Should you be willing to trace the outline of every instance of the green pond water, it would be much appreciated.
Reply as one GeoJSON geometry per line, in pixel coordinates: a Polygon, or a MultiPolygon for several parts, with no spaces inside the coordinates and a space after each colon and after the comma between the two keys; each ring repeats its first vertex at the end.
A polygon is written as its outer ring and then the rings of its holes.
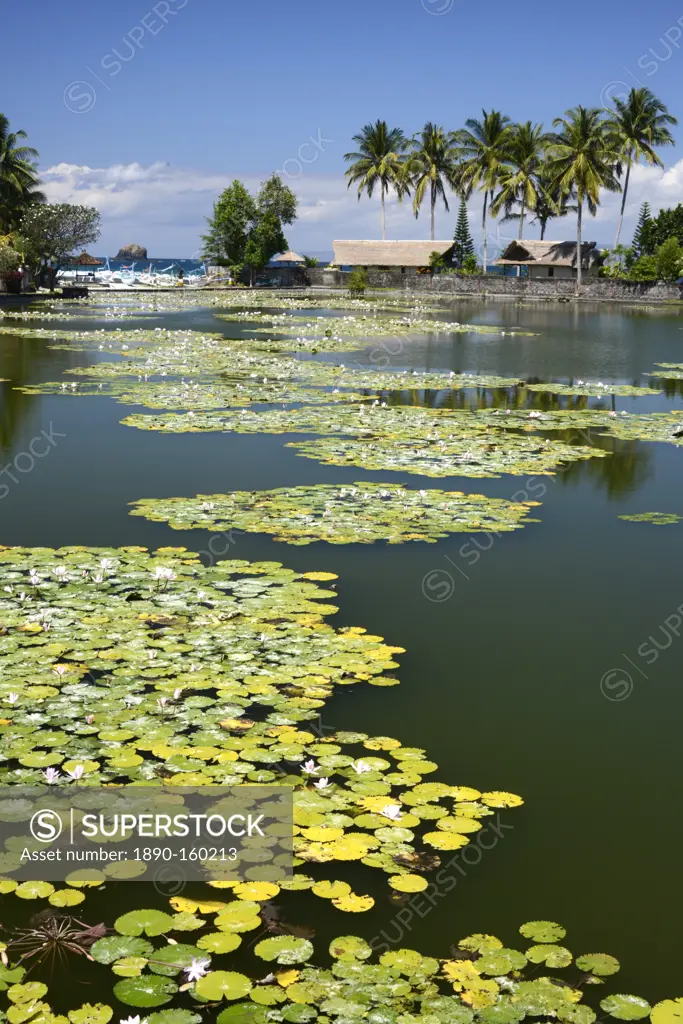
{"type": "MultiPolygon", "coordinates": [[[[337,572],[338,625],[360,625],[407,650],[399,657],[401,686],[388,689],[357,686],[335,694],[322,713],[320,730],[356,729],[426,748],[445,782],[520,793],[526,806],[500,816],[505,826],[488,852],[474,847],[461,860],[455,887],[426,915],[416,912],[398,922],[384,877],[359,883],[378,900],[370,914],[335,915],[305,892],[293,920],[316,928],[320,941],[349,932],[445,957],[452,942],[472,932],[487,931],[514,945],[520,922],[548,918],[568,927],[568,945],[578,952],[612,952],[623,964],[617,989],[654,1000],[680,994],[679,922],[683,911],[680,865],[683,833],[680,811],[681,767],[683,610],[683,523],[661,527],[618,519],[620,515],[654,511],[683,514],[683,451],[671,445],[601,440],[610,457],[572,464],[554,477],[438,480],[320,465],[283,446],[294,437],[275,435],[178,434],[167,436],[120,426],[121,417],[140,410],[103,397],[28,396],[15,386],[59,379],[64,370],[93,363],[93,353],[49,349],[47,341],[3,336],[0,343],[0,422],[1,465],[8,465],[42,430],[53,431],[57,444],[0,500],[0,544],[25,546],[100,545],[182,545],[211,557],[279,561],[296,570],[337,572]],[[180,532],[127,514],[133,500],[321,483],[344,484],[363,479],[475,492],[518,501],[523,491],[543,505],[533,513],[542,522],[499,536],[457,534],[433,544],[290,547],[262,535],[240,534],[226,550],[226,538],[199,530],[180,532]]],[[[349,365],[495,374],[542,381],[599,380],[646,386],[656,362],[683,362],[683,318],[674,311],[638,311],[609,306],[457,304],[458,321],[538,332],[534,337],[489,336],[472,333],[369,339],[364,348],[342,358],[349,365]]],[[[160,314],[153,322],[130,319],[104,327],[160,326],[222,332],[227,338],[249,333],[249,325],[218,320],[208,309],[160,314]]],[[[115,906],[106,892],[88,897],[88,921],[110,917],[139,904],[164,906],[163,897],[141,899],[139,885],[117,886],[115,906]]],[[[660,396],[605,399],[606,409],[648,412],[683,410],[683,382],[669,382],[660,396]]],[[[484,390],[458,393],[453,405],[495,404],[502,396],[484,390]]],[[[83,314],[67,325],[86,330],[95,322],[83,314]]],[[[431,405],[445,400],[432,392],[419,399],[431,405]]],[[[23,906],[6,910],[17,921],[23,906]]],[[[338,352],[317,357],[339,362],[338,352]]]]}

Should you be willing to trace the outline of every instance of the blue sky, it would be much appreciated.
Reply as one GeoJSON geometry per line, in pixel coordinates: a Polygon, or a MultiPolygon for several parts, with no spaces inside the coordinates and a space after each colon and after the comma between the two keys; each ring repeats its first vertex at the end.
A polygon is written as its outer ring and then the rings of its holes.
{"type": "MultiPolygon", "coordinates": [[[[683,61],[683,6],[664,0],[648,7],[626,0],[619,6],[581,0],[569,6],[529,0],[517,12],[507,3],[470,4],[460,0],[346,0],[342,5],[310,0],[254,0],[247,4],[226,0],[74,0],[67,6],[42,1],[39,5],[3,4],[3,59],[0,68],[0,106],[16,128],[24,128],[39,151],[51,198],[95,203],[102,209],[104,229],[100,249],[111,252],[128,241],[140,241],[156,256],[188,256],[197,248],[204,218],[221,188],[235,176],[253,184],[278,169],[301,197],[301,218],[288,234],[291,244],[309,251],[328,251],[332,237],[378,237],[378,204],[345,192],[343,154],[352,147],[351,136],[366,122],[381,117],[411,133],[429,119],[454,129],[483,108],[499,107],[513,119],[549,122],[575,103],[599,106],[636,84],[648,85],[683,119],[680,84],[683,61]]],[[[683,126],[680,145],[662,152],[668,173],[645,170],[635,175],[629,221],[646,196],[657,206],[683,200],[683,126]]],[[[408,207],[391,206],[389,237],[426,237],[427,216],[416,222],[408,207]]],[[[589,235],[609,242],[615,218],[615,200],[610,197],[589,235]]],[[[456,215],[439,214],[438,234],[450,237],[456,215]]],[[[472,197],[472,227],[478,232],[479,199],[472,197]]],[[[573,231],[569,219],[554,228],[563,235],[573,231]]]]}

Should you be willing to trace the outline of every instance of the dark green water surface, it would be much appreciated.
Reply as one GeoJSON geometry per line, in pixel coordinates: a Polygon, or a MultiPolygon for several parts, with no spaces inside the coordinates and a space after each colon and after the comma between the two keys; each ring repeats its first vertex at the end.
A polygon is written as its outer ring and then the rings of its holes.
{"type": "MultiPolygon", "coordinates": [[[[555,477],[438,480],[318,465],[283,446],[294,436],[194,434],[164,436],[120,426],[119,419],[136,410],[105,398],[23,396],[14,386],[59,378],[64,370],[93,362],[92,354],[48,349],[47,342],[2,335],[0,349],[0,428],[1,465],[8,465],[43,430],[53,429],[58,445],[17,482],[0,503],[0,543],[8,545],[183,545],[220,555],[225,539],[200,531],[182,532],[126,514],[135,499],[369,479],[474,491],[509,498],[521,491],[542,501],[538,523],[500,537],[458,534],[436,544],[291,547],[257,535],[239,535],[225,557],[280,561],[293,569],[337,572],[338,625],[355,623],[404,647],[397,688],[355,687],[336,696],[325,709],[321,726],[395,736],[405,744],[425,747],[444,781],[520,793],[526,806],[502,814],[503,829],[486,852],[473,845],[452,873],[457,883],[428,914],[422,901],[398,922],[384,877],[358,867],[358,892],[373,891],[378,905],[367,915],[343,915],[302,892],[296,919],[314,924],[321,939],[354,932],[442,956],[459,937],[479,930],[496,934],[512,945],[520,922],[543,917],[564,923],[573,952],[611,952],[623,963],[618,990],[656,999],[680,994],[679,922],[683,916],[681,795],[683,708],[683,598],[683,524],[664,527],[621,521],[618,514],[650,511],[683,513],[683,450],[664,444],[600,442],[612,456],[572,465],[555,477]],[[657,658],[637,653],[644,642],[657,658]]],[[[343,356],[344,363],[464,371],[563,381],[576,378],[644,384],[656,361],[683,362],[683,318],[673,311],[648,313],[610,306],[457,305],[458,320],[538,331],[536,338],[463,334],[368,341],[365,351],[343,356]]],[[[115,322],[111,327],[165,326],[248,334],[249,325],[228,323],[203,310],[115,322]]],[[[670,385],[668,394],[614,401],[614,408],[648,412],[683,409],[680,389],[670,385]]],[[[120,913],[125,885],[119,885],[115,896],[91,895],[109,916],[120,913]]],[[[490,392],[466,392],[457,403],[501,401],[490,392]]],[[[76,330],[94,325],[86,317],[72,322],[76,330]]]]}

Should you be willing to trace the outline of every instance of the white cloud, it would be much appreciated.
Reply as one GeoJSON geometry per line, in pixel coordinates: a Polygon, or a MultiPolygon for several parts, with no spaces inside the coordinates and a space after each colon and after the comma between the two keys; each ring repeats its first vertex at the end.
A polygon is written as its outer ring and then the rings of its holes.
{"type": "MultiPolygon", "coordinates": [[[[137,163],[99,168],[63,163],[44,170],[42,177],[49,200],[55,202],[73,202],[96,206],[102,214],[103,234],[98,249],[112,255],[121,245],[135,241],[148,247],[151,256],[187,258],[198,251],[202,231],[215,199],[234,177],[242,177],[249,189],[257,189],[261,178],[192,170],[158,162],[146,167],[137,163]]],[[[347,190],[343,176],[321,176],[305,170],[300,178],[285,178],[300,199],[299,218],[287,233],[291,246],[304,251],[330,251],[333,238],[380,238],[380,197],[358,201],[355,189],[347,190]]],[[[683,199],[683,159],[668,168],[661,169],[638,166],[633,169],[627,203],[623,239],[629,242],[641,202],[647,198],[654,212],[683,199]]],[[[419,221],[413,216],[410,201],[399,204],[393,196],[387,203],[387,233],[390,238],[425,238],[428,230],[428,211],[426,205],[419,221]]],[[[585,219],[585,235],[603,244],[611,244],[622,196],[606,193],[594,223],[591,217],[585,219]]],[[[437,214],[437,237],[452,237],[457,213],[457,200],[454,196],[449,215],[441,207],[437,214]]],[[[489,236],[493,249],[503,245],[517,233],[515,224],[490,225],[489,236]]],[[[481,196],[474,195],[469,204],[473,237],[480,239],[481,196]]],[[[549,235],[573,236],[576,218],[569,217],[549,228],[549,235]]],[[[532,225],[525,233],[535,237],[538,228],[532,225]]]]}

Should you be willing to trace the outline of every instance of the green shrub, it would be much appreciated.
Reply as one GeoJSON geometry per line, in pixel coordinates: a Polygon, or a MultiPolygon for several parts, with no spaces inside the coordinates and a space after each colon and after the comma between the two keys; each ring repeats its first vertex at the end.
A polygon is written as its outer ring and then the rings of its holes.
{"type": "Polygon", "coordinates": [[[368,287],[368,283],[367,272],[365,268],[357,267],[351,273],[349,279],[349,289],[352,294],[357,295],[363,295],[368,287]]]}
{"type": "Polygon", "coordinates": [[[681,270],[683,262],[683,251],[677,238],[672,236],[659,246],[655,253],[655,257],[658,279],[668,282],[675,282],[681,275],[681,270]]]}
{"type": "Polygon", "coordinates": [[[17,251],[9,246],[5,245],[0,245],[0,273],[10,273],[17,270],[21,263],[21,254],[17,251]]]}
{"type": "Polygon", "coordinates": [[[474,275],[481,273],[481,269],[474,254],[467,254],[465,257],[460,268],[460,273],[466,275],[474,275]]]}
{"type": "Polygon", "coordinates": [[[658,271],[656,257],[647,255],[643,255],[637,260],[630,269],[628,275],[629,280],[637,282],[648,282],[658,280],[658,271]]]}

